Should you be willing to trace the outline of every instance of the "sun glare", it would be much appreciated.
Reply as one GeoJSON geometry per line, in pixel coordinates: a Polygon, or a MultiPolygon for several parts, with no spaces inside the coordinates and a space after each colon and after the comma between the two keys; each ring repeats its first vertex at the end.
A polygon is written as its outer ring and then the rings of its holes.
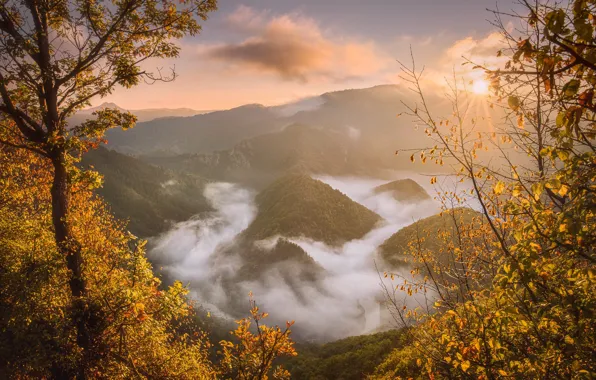
{"type": "Polygon", "coordinates": [[[489,90],[489,85],[487,84],[489,83],[484,80],[477,80],[473,82],[472,90],[475,94],[482,95],[488,94],[489,90]]]}

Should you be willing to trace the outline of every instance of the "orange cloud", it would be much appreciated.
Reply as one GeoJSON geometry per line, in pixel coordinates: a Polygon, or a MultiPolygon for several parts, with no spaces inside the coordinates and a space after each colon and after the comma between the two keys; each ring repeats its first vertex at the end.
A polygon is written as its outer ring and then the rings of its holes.
{"type": "Polygon", "coordinates": [[[241,6],[228,18],[228,22],[238,29],[242,29],[252,35],[238,43],[221,44],[207,48],[205,53],[209,58],[225,62],[240,68],[247,68],[255,71],[275,74],[286,80],[305,82],[316,80],[339,80],[352,77],[363,77],[377,73],[385,67],[389,60],[378,51],[374,43],[349,40],[338,41],[325,35],[314,20],[297,14],[292,14],[270,17],[267,12],[258,13],[247,7],[241,6]]]}

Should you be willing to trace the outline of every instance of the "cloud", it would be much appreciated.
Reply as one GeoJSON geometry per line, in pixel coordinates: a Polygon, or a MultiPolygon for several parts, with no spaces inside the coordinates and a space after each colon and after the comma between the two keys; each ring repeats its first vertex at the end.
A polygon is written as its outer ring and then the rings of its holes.
{"type": "Polygon", "coordinates": [[[481,37],[468,36],[453,42],[441,51],[440,51],[435,60],[426,66],[425,73],[423,80],[424,84],[434,87],[447,88],[447,83],[451,83],[454,74],[458,80],[462,80],[466,83],[483,79],[486,73],[481,69],[473,69],[473,65],[481,65],[488,68],[495,69],[503,66],[507,59],[505,56],[497,57],[497,53],[499,49],[503,48],[505,43],[501,34],[497,32],[493,32],[481,37]],[[474,63],[472,64],[461,65],[467,61],[474,63]]]}
{"type": "Polygon", "coordinates": [[[503,61],[497,57],[497,51],[504,46],[504,40],[500,33],[494,32],[482,38],[478,39],[469,36],[454,43],[444,52],[443,61],[448,62],[459,62],[463,61],[463,57],[480,64],[494,64],[503,61]]]}
{"type": "Polygon", "coordinates": [[[376,45],[369,41],[361,41],[349,39],[337,39],[328,36],[313,19],[296,13],[272,16],[267,12],[258,12],[246,6],[240,6],[227,18],[228,24],[237,30],[242,30],[250,35],[240,42],[222,44],[209,47],[205,53],[211,59],[226,62],[238,68],[247,68],[254,71],[275,74],[286,80],[308,82],[316,80],[335,81],[347,78],[362,77],[374,74],[385,68],[389,60],[378,52],[376,45]]]}

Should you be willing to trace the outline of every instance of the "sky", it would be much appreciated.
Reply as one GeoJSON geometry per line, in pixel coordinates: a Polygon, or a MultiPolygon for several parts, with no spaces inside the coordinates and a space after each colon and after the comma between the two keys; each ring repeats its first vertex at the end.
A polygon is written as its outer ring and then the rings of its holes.
{"type": "MultiPolygon", "coordinates": [[[[410,46],[418,66],[426,65],[426,81],[438,84],[454,70],[461,72],[462,55],[480,63],[495,63],[500,38],[489,21],[494,17],[487,9],[509,10],[515,7],[514,0],[248,0],[241,1],[220,0],[219,8],[203,25],[203,31],[198,35],[180,40],[181,52],[179,58],[147,62],[143,69],[167,71],[174,68],[177,76],[174,82],[140,85],[132,89],[118,89],[108,97],[95,99],[93,105],[111,101],[127,109],[160,108],[192,108],[198,110],[227,109],[246,104],[277,105],[328,92],[350,88],[364,88],[376,85],[402,83],[398,61],[410,62],[410,46]]],[[[481,73],[462,73],[477,80],[481,73]]]]}

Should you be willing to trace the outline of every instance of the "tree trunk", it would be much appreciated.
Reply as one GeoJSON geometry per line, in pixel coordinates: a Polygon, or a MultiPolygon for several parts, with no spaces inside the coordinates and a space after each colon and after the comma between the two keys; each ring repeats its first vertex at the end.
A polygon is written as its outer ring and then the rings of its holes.
{"type": "Polygon", "coordinates": [[[65,256],[67,267],[70,272],[69,284],[72,298],[73,320],[77,333],[77,343],[83,352],[83,359],[79,364],[73,375],[78,379],[85,379],[85,359],[89,354],[91,340],[87,323],[89,318],[89,312],[86,299],[87,293],[86,285],[82,275],[82,263],[81,246],[74,238],[68,221],[70,194],[65,152],[58,152],[52,155],[52,161],[54,169],[54,176],[51,190],[52,206],[52,218],[55,235],[55,239],[59,252],[65,256]]]}

